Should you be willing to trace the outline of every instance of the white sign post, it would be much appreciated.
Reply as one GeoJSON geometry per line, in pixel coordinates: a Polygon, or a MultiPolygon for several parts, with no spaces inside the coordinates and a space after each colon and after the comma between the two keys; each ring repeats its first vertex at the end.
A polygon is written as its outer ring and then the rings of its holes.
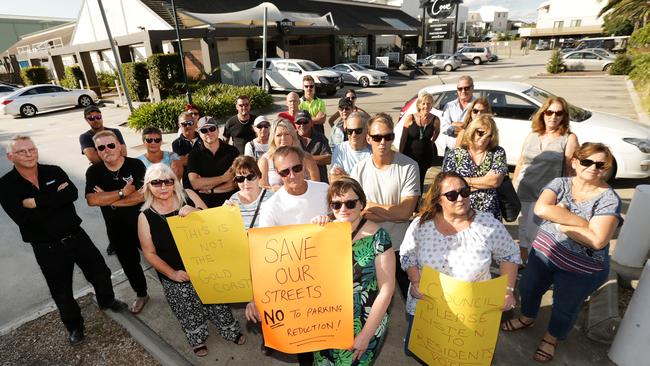
{"type": "Polygon", "coordinates": [[[366,66],[370,66],[370,59],[371,61],[370,55],[358,55],[357,58],[357,62],[359,65],[366,66]]]}
{"type": "Polygon", "coordinates": [[[387,69],[389,66],[389,57],[376,57],[375,68],[378,69],[387,69]]]}

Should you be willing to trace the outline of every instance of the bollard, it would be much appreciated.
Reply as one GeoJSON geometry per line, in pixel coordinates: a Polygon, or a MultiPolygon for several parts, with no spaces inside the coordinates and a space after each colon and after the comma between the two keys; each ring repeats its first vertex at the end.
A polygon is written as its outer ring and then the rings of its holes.
{"type": "Polygon", "coordinates": [[[650,306],[647,305],[650,301],[650,261],[647,261],[637,288],[630,302],[608,354],[609,358],[619,366],[630,366],[649,365],[648,357],[643,351],[650,343],[650,306]]]}
{"type": "Polygon", "coordinates": [[[77,80],[79,81],[80,89],[84,89],[84,84],[82,79],[77,80]]]}
{"type": "Polygon", "coordinates": [[[153,92],[152,85],[150,79],[146,79],[146,83],[148,94],[148,98],[150,102],[154,102],[153,92]]]}
{"type": "Polygon", "coordinates": [[[123,98],[122,95],[120,88],[120,86],[117,79],[114,80],[114,81],[120,102],[120,106],[124,104],[123,98]]]}
{"type": "Polygon", "coordinates": [[[628,267],[638,268],[642,268],[646,258],[650,249],[650,225],[648,225],[647,208],[650,207],[650,185],[639,185],[636,188],[626,216],[625,222],[618,237],[616,246],[612,260],[617,264],[628,267]]]}

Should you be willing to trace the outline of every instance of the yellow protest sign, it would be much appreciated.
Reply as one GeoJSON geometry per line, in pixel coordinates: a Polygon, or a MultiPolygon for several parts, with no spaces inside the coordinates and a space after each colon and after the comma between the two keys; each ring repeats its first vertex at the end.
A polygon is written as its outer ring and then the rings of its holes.
{"type": "Polygon", "coordinates": [[[171,217],[167,219],[169,225],[187,272],[198,295],[204,304],[212,304],[242,302],[250,301],[252,297],[252,289],[250,273],[248,244],[242,218],[238,207],[223,206],[189,214],[185,217],[171,217]]]}
{"type": "Polygon", "coordinates": [[[429,365],[454,366],[489,366],[492,360],[498,334],[502,307],[504,303],[507,283],[506,276],[483,282],[464,282],[445,275],[429,267],[425,267],[422,272],[419,289],[425,295],[424,299],[418,300],[409,342],[409,350],[429,365]]]}
{"type": "Polygon", "coordinates": [[[261,316],[265,345],[286,353],[300,353],[332,348],[349,348],[353,343],[353,303],[351,227],[349,223],[330,223],[325,226],[313,225],[299,225],[249,229],[249,238],[254,298],[256,306],[261,316]]]}

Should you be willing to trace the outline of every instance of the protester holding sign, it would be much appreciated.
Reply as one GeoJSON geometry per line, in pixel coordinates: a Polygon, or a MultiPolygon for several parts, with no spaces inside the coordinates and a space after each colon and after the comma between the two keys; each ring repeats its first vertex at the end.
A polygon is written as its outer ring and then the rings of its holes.
{"type": "MultiPolygon", "coordinates": [[[[350,349],[331,349],[314,352],[315,365],[350,365],[357,360],[359,365],[367,365],[372,364],[383,341],[387,329],[389,316],[387,310],[390,304],[395,285],[394,271],[396,262],[388,232],[375,223],[362,218],[361,213],[366,205],[366,196],[358,182],[348,177],[342,177],[331,184],[326,198],[337,222],[350,222],[352,226],[353,277],[354,305],[354,343],[350,349]]],[[[318,216],[311,222],[323,224],[329,221],[327,216],[318,216]]]]}
{"type": "Polygon", "coordinates": [[[229,305],[217,304],[203,304],[197,294],[186,271],[175,241],[167,222],[167,218],[173,216],[185,216],[191,212],[208,208],[193,190],[183,190],[181,182],[168,166],[159,163],[151,166],[147,171],[143,188],[144,200],[138,220],[138,233],[143,253],[148,262],[156,269],[166,298],[173,312],[177,318],[196,356],[203,357],[209,353],[205,344],[208,336],[208,319],[212,321],[219,330],[223,338],[240,345],[245,344],[245,338],[240,332],[239,323],[234,319],[229,305]]]}
{"type": "Polygon", "coordinates": [[[463,281],[476,282],[491,280],[490,265],[493,257],[499,264],[501,275],[507,275],[508,281],[504,310],[509,310],[515,307],[516,301],[513,295],[518,266],[521,262],[518,248],[502,223],[494,218],[491,214],[471,209],[469,198],[471,191],[464,178],[454,172],[444,172],[437,175],[426,194],[418,214],[407,230],[400,251],[402,268],[407,272],[410,284],[406,308],[409,319],[406,343],[407,350],[417,300],[423,297],[418,287],[423,267],[428,266],[444,274],[463,281]]]}
{"type": "Polygon", "coordinates": [[[273,195],[273,191],[263,188],[259,185],[261,174],[256,162],[251,156],[240,156],[234,160],[231,169],[235,182],[240,190],[233,194],[225,204],[236,205],[239,207],[243,221],[245,230],[259,225],[259,213],[261,205],[273,195]]]}

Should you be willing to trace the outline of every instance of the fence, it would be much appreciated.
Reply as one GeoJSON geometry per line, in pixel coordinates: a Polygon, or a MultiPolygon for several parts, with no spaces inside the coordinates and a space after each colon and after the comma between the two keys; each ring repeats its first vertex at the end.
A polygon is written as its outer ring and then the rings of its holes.
{"type": "Polygon", "coordinates": [[[222,83],[241,86],[248,85],[252,85],[251,77],[251,73],[254,67],[255,62],[241,62],[239,63],[228,63],[220,64],[220,71],[221,79],[222,83]]]}

